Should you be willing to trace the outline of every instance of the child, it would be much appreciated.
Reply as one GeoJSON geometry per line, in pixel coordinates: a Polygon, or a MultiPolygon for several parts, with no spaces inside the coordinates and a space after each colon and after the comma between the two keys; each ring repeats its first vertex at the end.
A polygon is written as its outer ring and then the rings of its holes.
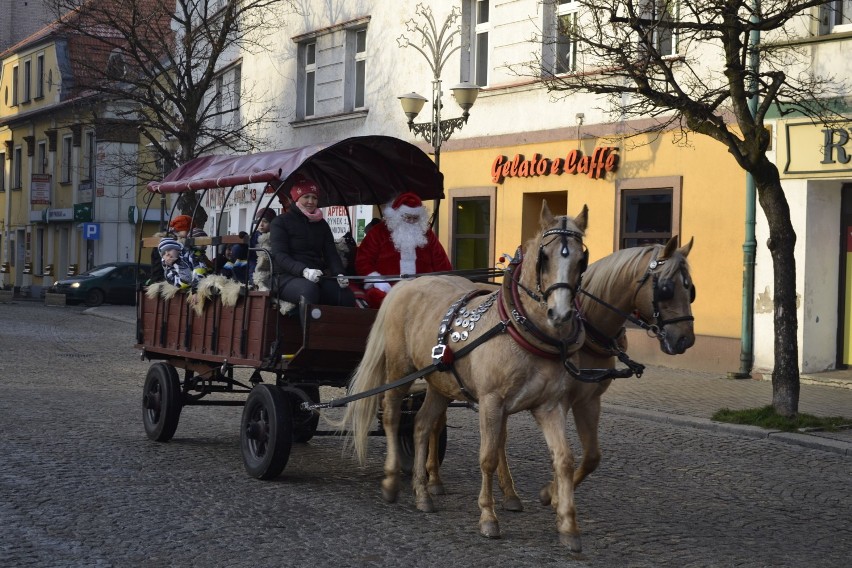
{"type": "Polygon", "coordinates": [[[161,240],[158,247],[161,257],[162,266],[165,280],[171,284],[181,289],[191,288],[197,280],[197,278],[188,256],[179,242],[172,238],[166,237],[161,240]]]}

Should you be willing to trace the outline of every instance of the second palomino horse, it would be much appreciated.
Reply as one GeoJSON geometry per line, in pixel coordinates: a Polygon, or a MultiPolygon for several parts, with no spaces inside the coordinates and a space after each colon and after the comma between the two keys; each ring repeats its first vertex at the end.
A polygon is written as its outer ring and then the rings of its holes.
{"type": "MultiPolygon", "coordinates": [[[[581,547],[573,496],[573,458],[565,433],[566,364],[577,365],[576,352],[584,342],[584,331],[575,307],[576,293],[588,259],[582,240],[587,222],[587,208],[575,218],[552,215],[545,201],[540,215],[541,231],[526,244],[525,252],[533,261],[514,266],[500,288],[485,287],[456,276],[425,276],[396,285],[385,299],[369,334],[365,354],[350,384],[350,395],[365,392],[417,370],[439,363],[438,371],[427,375],[427,394],[415,420],[413,485],[417,509],[429,512],[436,510],[427,486],[426,459],[430,430],[452,400],[469,400],[478,402],[481,435],[479,459],[481,474],[479,533],[492,539],[501,536],[493,499],[493,478],[505,440],[508,415],[529,409],[542,430],[552,458],[557,529],[562,541],[577,552],[581,547]]],[[[397,436],[401,401],[411,384],[385,392],[382,417],[387,443],[382,494],[386,501],[396,501],[400,488],[400,450],[397,436]]],[[[342,424],[352,434],[352,442],[360,461],[365,461],[368,436],[378,407],[377,397],[371,396],[349,404],[342,424]]]]}

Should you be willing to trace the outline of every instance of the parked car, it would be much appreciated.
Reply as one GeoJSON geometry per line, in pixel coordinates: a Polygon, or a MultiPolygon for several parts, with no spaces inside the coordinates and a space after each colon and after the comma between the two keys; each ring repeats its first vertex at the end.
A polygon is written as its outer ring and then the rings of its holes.
{"type": "Polygon", "coordinates": [[[50,287],[49,292],[64,294],[68,303],[84,302],[89,306],[98,306],[105,302],[135,304],[137,282],[145,282],[150,276],[150,265],[127,262],[115,262],[100,265],[78,275],[57,281],[50,287]]]}

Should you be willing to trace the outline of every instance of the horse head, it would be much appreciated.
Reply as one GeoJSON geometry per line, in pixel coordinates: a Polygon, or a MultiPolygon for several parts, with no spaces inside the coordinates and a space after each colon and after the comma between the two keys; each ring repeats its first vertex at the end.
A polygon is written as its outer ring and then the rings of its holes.
{"type": "Polygon", "coordinates": [[[536,294],[540,295],[540,301],[545,304],[548,323],[557,328],[575,319],[575,301],[581,277],[588,264],[588,253],[583,243],[584,233],[587,226],[588,208],[584,205],[580,214],[573,218],[566,216],[554,216],[547,205],[547,201],[543,199],[540,217],[541,231],[531,243],[528,252],[536,255],[535,271],[534,275],[528,275],[526,279],[533,278],[536,294]]]}
{"type": "Polygon", "coordinates": [[[650,323],[656,332],[662,351],[671,355],[684,353],[695,342],[691,305],[695,298],[696,293],[686,259],[693,245],[693,238],[683,247],[677,248],[677,237],[673,236],[664,246],[658,245],[653,248],[653,253],[634,297],[634,304],[643,320],[650,323]]]}

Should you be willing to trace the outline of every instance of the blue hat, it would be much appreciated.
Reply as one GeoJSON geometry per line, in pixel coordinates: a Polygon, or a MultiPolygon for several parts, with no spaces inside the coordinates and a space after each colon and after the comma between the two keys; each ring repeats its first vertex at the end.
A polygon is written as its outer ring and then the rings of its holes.
{"type": "Polygon", "coordinates": [[[182,246],[179,242],[172,238],[167,237],[160,240],[158,247],[158,249],[161,255],[169,250],[181,250],[182,246]]]}

